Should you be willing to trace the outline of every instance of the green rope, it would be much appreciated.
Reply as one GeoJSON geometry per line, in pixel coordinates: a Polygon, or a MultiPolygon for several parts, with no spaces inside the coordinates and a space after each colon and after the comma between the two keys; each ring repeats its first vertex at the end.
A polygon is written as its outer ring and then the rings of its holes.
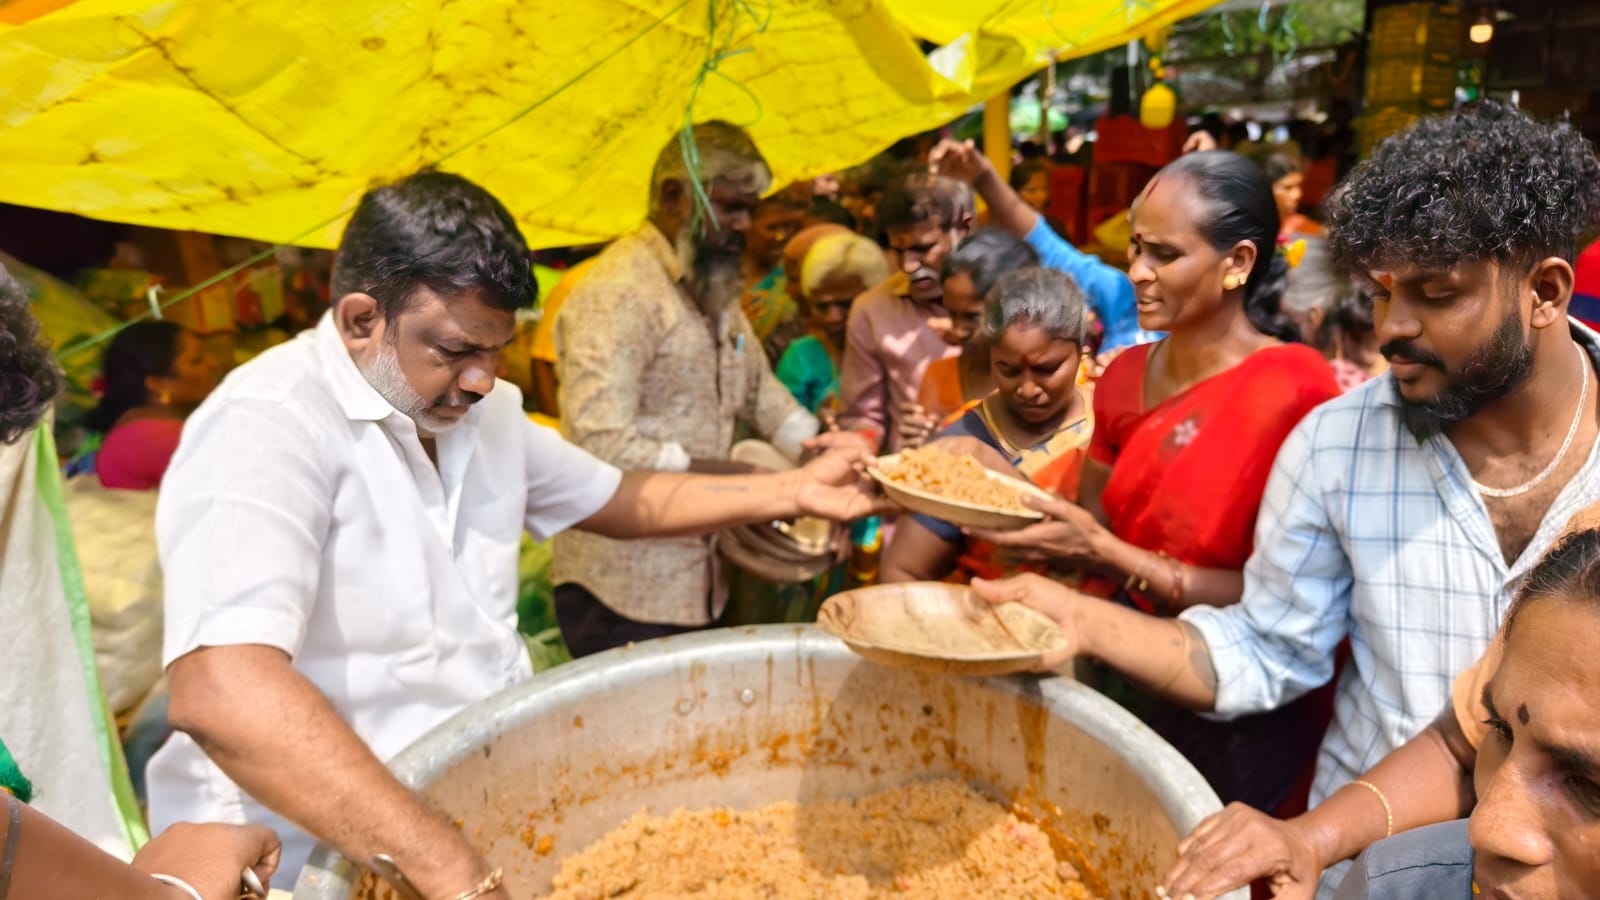
{"type": "Polygon", "coordinates": [[[686,104],[678,141],[695,205],[690,227],[697,229],[703,221],[709,221],[714,228],[718,223],[702,176],[701,162],[693,133],[695,105],[707,78],[716,75],[746,94],[756,106],[756,117],[750,124],[760,120],[764,111],[759,99],[748,87],[737,82],[718,70],[721,62],[751,52],[750,48],[735,50],[728,49],[739,33],[739,20],[746,17],[752,22],[755,35],[765,33],[773,19],[773,8],[770,2],[765,5],[766,16],[759,16],[747,0],[727,0],[731,14],[726,20],[728,26],[726,38],[718,39],[723,20],[718,15],[718,0],[707,0],[707,38],[705,59],[691,83],[689,100],[686,104]]]}

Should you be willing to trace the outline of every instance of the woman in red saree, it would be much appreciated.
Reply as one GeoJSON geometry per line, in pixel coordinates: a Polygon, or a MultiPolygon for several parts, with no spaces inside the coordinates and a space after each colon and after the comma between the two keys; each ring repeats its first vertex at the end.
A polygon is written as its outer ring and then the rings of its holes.
{"type": "MultiPolygon", "coordinates": [[[[1052,503],[1048,522],[1015,532],[983,536],[999,544],[1078,562],[1086,571],[1084,590],[1170,616],[1193,604],[1230,605],[1242,596],[1244,564],[1253,550],[1255,519],[1274,458],[1283,440],[1308,411],[1339,393],[1324,357],[1299,342],[1295,326],[1278,308],[1289,264],[1275,251],[1279,222],[1271,185],[1257,167],[1233,153],[1216,151],[1187,155],[1160,172],[1133,206],[1130,277],[1135,285],[1141,329],[1169,332],[1165,340],[1125,351],[1107,369],[1094,391],[1095,433],[1081,477],[1078,504],[1052,503]]],[[[1155,700],[1108,675],[1102,688],[1126,704],[1191,760],[1226,802],[1241,801],[1268,812],[1292,810],[1297,783],[1310,768],[1327,719],[1328,704],[1314,695],[1275,712],[1219,723],[1155,700]]]]}

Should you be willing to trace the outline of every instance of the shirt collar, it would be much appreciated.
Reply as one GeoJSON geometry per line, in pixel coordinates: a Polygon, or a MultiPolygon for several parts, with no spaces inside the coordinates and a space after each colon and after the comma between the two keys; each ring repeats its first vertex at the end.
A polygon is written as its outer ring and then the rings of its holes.
{"type": "MultiPolygon", "coordinates": [[[[1578,320],[1569,317],[1568,321],[1572,335],[1595,365],[1600,369],[1600,334],[1578,320]]],[[[1386,371],[1375,380],[1382,380],[1385,384],[1376,388],[1381,394],[1380,401],[1385,407],[1397,408],[1402,405],[1397,391],[1394,386],[1392,374],[1386,371]]]]}
{"type": "Polygon", "coordinates": [[[348,418],[357,421],[379,421],[400,413],[373,388],[359,370],[346,347],[330,310],[317,325],[315,338],[319,357],[334,397],[348,418]]]}
{"type": "Polygon", "coordinates": [[[654,223],[648,222],[637,233],[637,237],[662,268],[669,281],[680,286],[685,293],[685,299],[700,314],[714,319],[723,336],[728,337],[735,325],[735,317],[743,314],[740,303],[730,303],[728,307],[713,315],[705,312],[694,300],[686,283],[687,274],[683,268],[677,252],[670,242],[654,223]]]}
{"type": "Polygon", "coordinates": [[[662,266],[670,281],[677,283],[683,281],[686,274],[676,251],[672,244],[654,223],[647,221],[637,234],[648,250],[662,266]]]}

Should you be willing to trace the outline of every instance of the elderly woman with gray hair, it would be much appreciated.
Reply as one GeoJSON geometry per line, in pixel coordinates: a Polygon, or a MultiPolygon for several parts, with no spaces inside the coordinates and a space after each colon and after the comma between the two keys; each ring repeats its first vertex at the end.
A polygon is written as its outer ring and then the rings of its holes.
{"type": "Polygon", "coordinates": [[[774,373],[803,407],[818,415],[831,416],[839,394],[839,371],[851,305],[856,297],[889,278],[889,270],[879,245],[861,236],[842,229],[821,235],[804,253],[799,271],[801,312],[807,331],[786,348],[774,373]]]}
{"type": "Polygon", "coordinates": [[[1291,255],[1299,256],[1298,263],[1288,272],[1286,289],[1281,302],[1283,311],[1300,330],[1306,343],[1327,357],[1341,392],[1351,390],[1383,371],[1387,364],[1377,351],[1372,302],[1346,278],[1335,271],[1325,241],[1319,238],[1304,238],[1295,242],[1303,245],[1303,250],[1291,249],[1291,255]]]}
{"type": "MultiPolygon", "coordinates": [[[[962,438],[980,443],[1004,458],[1023,476],[1059,496],[1075,497],[1079,472],[1089,445],[1093,423],[1091,406],[1076,384],[1088,323],[1084,294],[1067,274],[1033,265],[1007,273],[998,280],[985,298],[978,340],[987,345],[995,390],[939,434],[939,439],[962,438]]],[[[1006,573],[1006,563],[997,557],[994,546],[971,538],[955,525],[920,515],[901,520],[885,555],[883,581],[942,580],[959,568],[966,577],[996,578],[1006,573]]]]}

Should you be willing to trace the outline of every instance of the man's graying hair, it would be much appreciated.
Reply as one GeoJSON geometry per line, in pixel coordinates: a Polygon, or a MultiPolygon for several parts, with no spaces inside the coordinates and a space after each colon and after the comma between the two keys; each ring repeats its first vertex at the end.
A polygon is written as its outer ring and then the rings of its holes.
{"type": "MultiPolygon", "coordinates": [[[[699,180],[707,189],[716,178],[724,178],[736,181],[756,180],[758,193],[765,193],[771,182],[770,171],[764,158],[753,141],[745,131],[724,121],[716,120],[695,125],[692,129],[693,142],[698,156],[699,180]]],[[[658,155],[651,175],[650,204],[652,211],[661,203],[662,186],[668,181],[689,182],[690,173],[679,134],[674,134],[658,155]]]]}
{"type": "Polygon", "coordinates": [[[1024,324],[1044,330],[1052,339],[1069,341],[1082,345],[1087,335],[1086,303],[1082,291],[1072,278],[1054,269],[1032,266],[1005,273],[986,297],[981,338],[992,345],[1013,325],[1024,324]]]}

